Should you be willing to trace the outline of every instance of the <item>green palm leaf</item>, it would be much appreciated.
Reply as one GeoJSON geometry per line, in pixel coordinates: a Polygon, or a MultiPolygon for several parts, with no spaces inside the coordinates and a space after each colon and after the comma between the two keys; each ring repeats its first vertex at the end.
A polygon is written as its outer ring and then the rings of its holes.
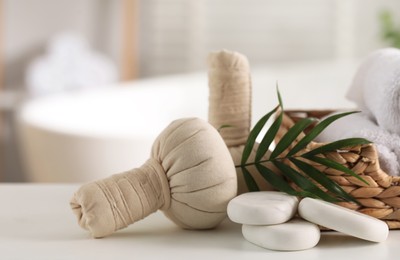
{"type": "Polygon", "coordinates": [[[323,158],[315,156],[307,156],[306,158],[313,161],[326,166],[330,168],[335,169],[342,172],[346,173],[358,179],[368,185],[370,184],[353,171],[346,167],[332,160],[326,159],[328,158],[323,158]]]}
{"type": "Polygon", "coordinates": [[[325,119],[318,124],[304,137],[298,142],[288,154],[288,156],[294,155],[295,154],[306,147],[309,143],[315,139],[322,131],[332,123],[338,119],[345,116],[355,113],[357,113],[357,111],[353,112],[349,112],[333,115],[325,119]]]}
{"type": "Polygon", "coordinates": [[[257,184],[254,179],[250,173],[246,168],[247,167],[242,167],[243,176],[247,186],[250,192],[256,191],[260,191],[260,190],[257,184]]]}
{"type": "Polygon", "coordinates": [[[255,143],[257,137],[271,116],[278,110],[279,106],[278,106],[261,118],[256,124],[249,134],[249,136],[247,140],[242,154],[241,163],[242,165],[246,163],[250,155],[255,143]]]}
{"type": "Polygon", "coordinates": [[[283,118],[283,106],[279,90],[277,90],[279,105],[260,119],[250,133],[243,152],[241,160],[241,165],[235,166],[242,168],[245,181],[250,191],[258,191],[259,187],[247,169],[247,166],[254,165],[261,176],[274,187],[279,190],[295,196],[320,198],[327,201],[334,202],[344,200],[358,203],[354,198],[343,190],[340,185],[329,178],[323,173],[307,162],[312,161],[353,176],[366,183],[368,183],[351,170],[336,162],[325,158],[318,157],[315,155],[333,151],[341,150],[345,147],[350,147],[370,143],[369,141],[361,138],[352,138],[341,140],[327,144],[303,154],[297,154],[303,149],[334,121],[357,112],[348,112],[334,115],[327,118],[320,122],[292,148],[288,152],[285,156],[281,156],[283,152],[289,148],[299,135],[302,132],[314,122],[315,118],[306,118],[301,120],[291,127],[276,145],[269,158],[265,159],[264,157],[280,128],[283,118]],[[280,107],[279,115],[266,132],[256,151],[255,161],[251,162],[247,162],[254,147],[256,139],[272,115],[277,112],[280,107]],[[278,168],[282,175],[276,173],[263,163],[272,163],[278,168]],[[282,162],[283,159],[288,159],[296,166],[294,168],[282,162]],[[289,181],[293,182],[301,190],[297,191],[289,185],[289,181]],[[322,185],[328,192],[321,189],[322,185]]]}
{"type": "Polygon", "coordinates": [[[271,126],[266,133],[260,144],[256,153],[255,160],[258,161],[262,159],[262,158],[268,150],[276,135],[281,125],[283,117],[283,104],[281,96],[277,84],[276,89],[278,98],[279,106],[277,107],[280,107],[281,111],[278,117],[271,126]]]}
{"type": "Polygon", "coordinates": [[[280,127],[282,120],[283,116],[283,112],[280,112],[279,116],[276,119],[264,136],[260,144],[256,153],[255,160],[257,161],[261,160],[264,155],[265,155],[274,139],[280,127]]]}
{"type": "Polygon", "coordinates": [[[225,125],[221,125],[217,130],[219,133],[222,129],[226,128],[230,128],[235,126],[228,124],[223,124],[225,125]]]}
{"type": "Polygon", "coordinates": [[[326,152],[330,152],[342,149],[346,147],[349,147],[362,144],[370,144],[371,142],[363,138],[347,138],[349,139],[344,139],[333,142],[314,149],[302,155],[305,157],[324,153],[326,152]]]}
{"type": "Polygon", "coordinates": [[[297,186],[302,188],[304,191],[308,191],[309,193],[314,195],[326,201],[333,202],[337,202],[338,200],[322,190],[311,181],[297,171],[287,165],[283,163],[278,161],[274,161],[274,165],[280,170],[285,177],[293,181],[297,186]]]}
{"type": "Polygon", "coordinates": [[[304,173],[327,189],[327,190],[331,192],[337,196],[344,199],[345,200],[353,202],[358,204],[358,202],[350,195],[343,190],[340,185],[330,179],[323,173],[312,166],[304,162],[294,158],[290,158],[291,161],[304,173]]]}
{"type": "Polygon", "coordinates": [[[287,182],[283,177],[275,173],[271,170],[263,165],[259,164],[256,164],[256,167],[264,179],[272,185],[279,190],[287,193],[291,195],[298,196],[300,192],[295,191],[287,182]]]}
{"type": "Polygon", "coordinates": [[[298,136],[303,131],[314,122],[317,120],[314,118],[304,118],[298,122],[292,127],[288,130],[288,132],[284,135],[276,146],[274,150],[270,155],[270,159],[274,159],[278,156],[289,147],[298,136]]]}

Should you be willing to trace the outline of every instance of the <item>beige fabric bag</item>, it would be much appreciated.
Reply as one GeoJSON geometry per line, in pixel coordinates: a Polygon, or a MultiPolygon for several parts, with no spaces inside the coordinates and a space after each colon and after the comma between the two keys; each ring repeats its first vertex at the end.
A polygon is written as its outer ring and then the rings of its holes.
{"type": "MultiPolygon", "coordinates": [[[[230,125],[231,127],[221,129],[220,133],[229,149],[235,165],[240,165],[242,153],[250,131],[251,123],[251,96],[252,94],[250,68],[248,59],[240,53],[224,50],[211,53],[208,58],[209,96],[209,122],[217,129],[224,125],[230,125]]],[[[261,190],[273,190],[272,186],[261,177],[254,166],[247,168],[255,180],[261,190]]],[[[237,167],[238,189],[238,194],[248,192],[241,169],[237,167]]],[[[250,162],[254,160],[257,143],[248,161],[250,162]]],[[[269,158],[270,153],[268,152],[263,159],[269,158]]]]}
{"type": "Polygon", "coordinates": [[[90,231],[94,237],[104,237],[139,220],[160,209],[164,211],[165,215],[178,225],[188,229],[207,229],[215,227],[225,218],[227,203],[237,194],[237,184],[235,168],[231,157],[227,148],[218,132],[208,123],[199,119],[191,118],[177,120],[173,122],[159,135],[152,147],[151,157],[142,167],[123,173],[114,175],[108,178],[84,185],[74,194],[70,204],[79,221],[80,226],[90,231]]]}

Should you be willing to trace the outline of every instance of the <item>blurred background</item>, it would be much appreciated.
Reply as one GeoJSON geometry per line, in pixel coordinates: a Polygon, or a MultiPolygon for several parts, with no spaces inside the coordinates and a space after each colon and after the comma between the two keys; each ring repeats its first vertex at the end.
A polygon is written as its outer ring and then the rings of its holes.
{"type": "MultiPolygon", "coordinates": [[[[400,1],[392,0],[154,0],[0,0],[0,181],[10,182],[29,181],[81,182],[136,166],[146,157],[153,138],[170,118],[189,115],[206,117],[207,101],[206,57],[210,51],[228,49],[244,53],[259,76],[268,71],[273,80],[290,78],[301,88],[312,80],[317,83],[343,77],[334,84],[347,82],[360,60],[373,50],[387,46],[400,47],[400,1]],[[131,150],[132,145],[141,152],[139,160],[129,163],[138,151],[131,150]],[[320,68],[319,79],[315,70],[320,68]]],[[[329,98],[328,106],[343,104],[329,98]]],[[[320,93],[332,91],[323,88],[320,93]]]]}

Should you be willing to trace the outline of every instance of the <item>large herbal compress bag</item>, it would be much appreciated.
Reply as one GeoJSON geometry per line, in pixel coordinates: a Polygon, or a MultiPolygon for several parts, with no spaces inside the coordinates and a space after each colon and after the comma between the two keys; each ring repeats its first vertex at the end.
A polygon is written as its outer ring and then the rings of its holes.
{"type": "Polygon", "coordinates": [[[237,184],[235,168],[229,152],[223,140],[215,128],[201,119],[191,118],[173,121],[158,137],[153,145],[150,157],[143,166],[124,173],[113,175],[108,178],[83,185],[74,195],[71,201],[71,206],[78,219],[80,226],[90,231],[94,237],[104,237],[139,220],[160,209],[164,212],[166,216],[182,228],[191,229],[208,229],[217,226],[226,216],[227,203],[237,194],[237,184]]]}

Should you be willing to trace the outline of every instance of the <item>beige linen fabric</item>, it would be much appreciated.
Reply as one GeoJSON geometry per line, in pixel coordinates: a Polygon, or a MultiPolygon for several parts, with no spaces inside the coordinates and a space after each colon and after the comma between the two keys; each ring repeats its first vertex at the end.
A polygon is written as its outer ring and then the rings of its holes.
{"type": "Polygon", "coordinates": [[[238,53],[224,50],[219,52],[211,52],[208,57],[209,99],[209,113],[208,111],[209,122],[218,129],[221,125],[231,125],[232,127],[222,129],[220,133],[228,147],[232,147],[241,145],[245,143],[250,132],[251,116],[251,82],[249,62],[246,57],[238,53]]]}
{"type": "Polygon", "coordinates": [[[163,210],[166,216],[183,228],[194,229],[206,229],[215,227],[225,218],[227,203],[236,196],[237,184],[235,169],[232,159],[225,144],[218,132],[209,124],[201,119],[190,118],[173,121],[159,136],[152,147],[151,157],[142,167],[98,181],[83,185],[74,195],[71,201],[71,206],[78,219],[80,226],[90,231],[94,237],[104,237],[143,218],[159,209],[163,210]]]}
{"type": "MultiPolygon", "coordinates": [[[[217,129],[224,125],[230,125],[231,127],[221,129],[220,133],[229,149],[235,165],[240,165],[242,153],[250,131],[251,121],[251,96],[252,94],[250,68],[248,59],[240,53],[224,50],[216,52],[210,53],[208,58],[209,96],[209,109],[208,120],[217,129]]],[[[254,166],[250,166],[248,170],[257,183],[261,190],[272,190],[272,186],[261,177],[254,166]]],[[[247,187],[244,180],[242,170],[237,167],[238,189],[238,195],[248,191],[247,187]]],[[[257,147],[256,143],[248,162],[254,161],[255,153],[257,147]]],[[[269,151],[263,159],[269,158],[269,151]]]]}

